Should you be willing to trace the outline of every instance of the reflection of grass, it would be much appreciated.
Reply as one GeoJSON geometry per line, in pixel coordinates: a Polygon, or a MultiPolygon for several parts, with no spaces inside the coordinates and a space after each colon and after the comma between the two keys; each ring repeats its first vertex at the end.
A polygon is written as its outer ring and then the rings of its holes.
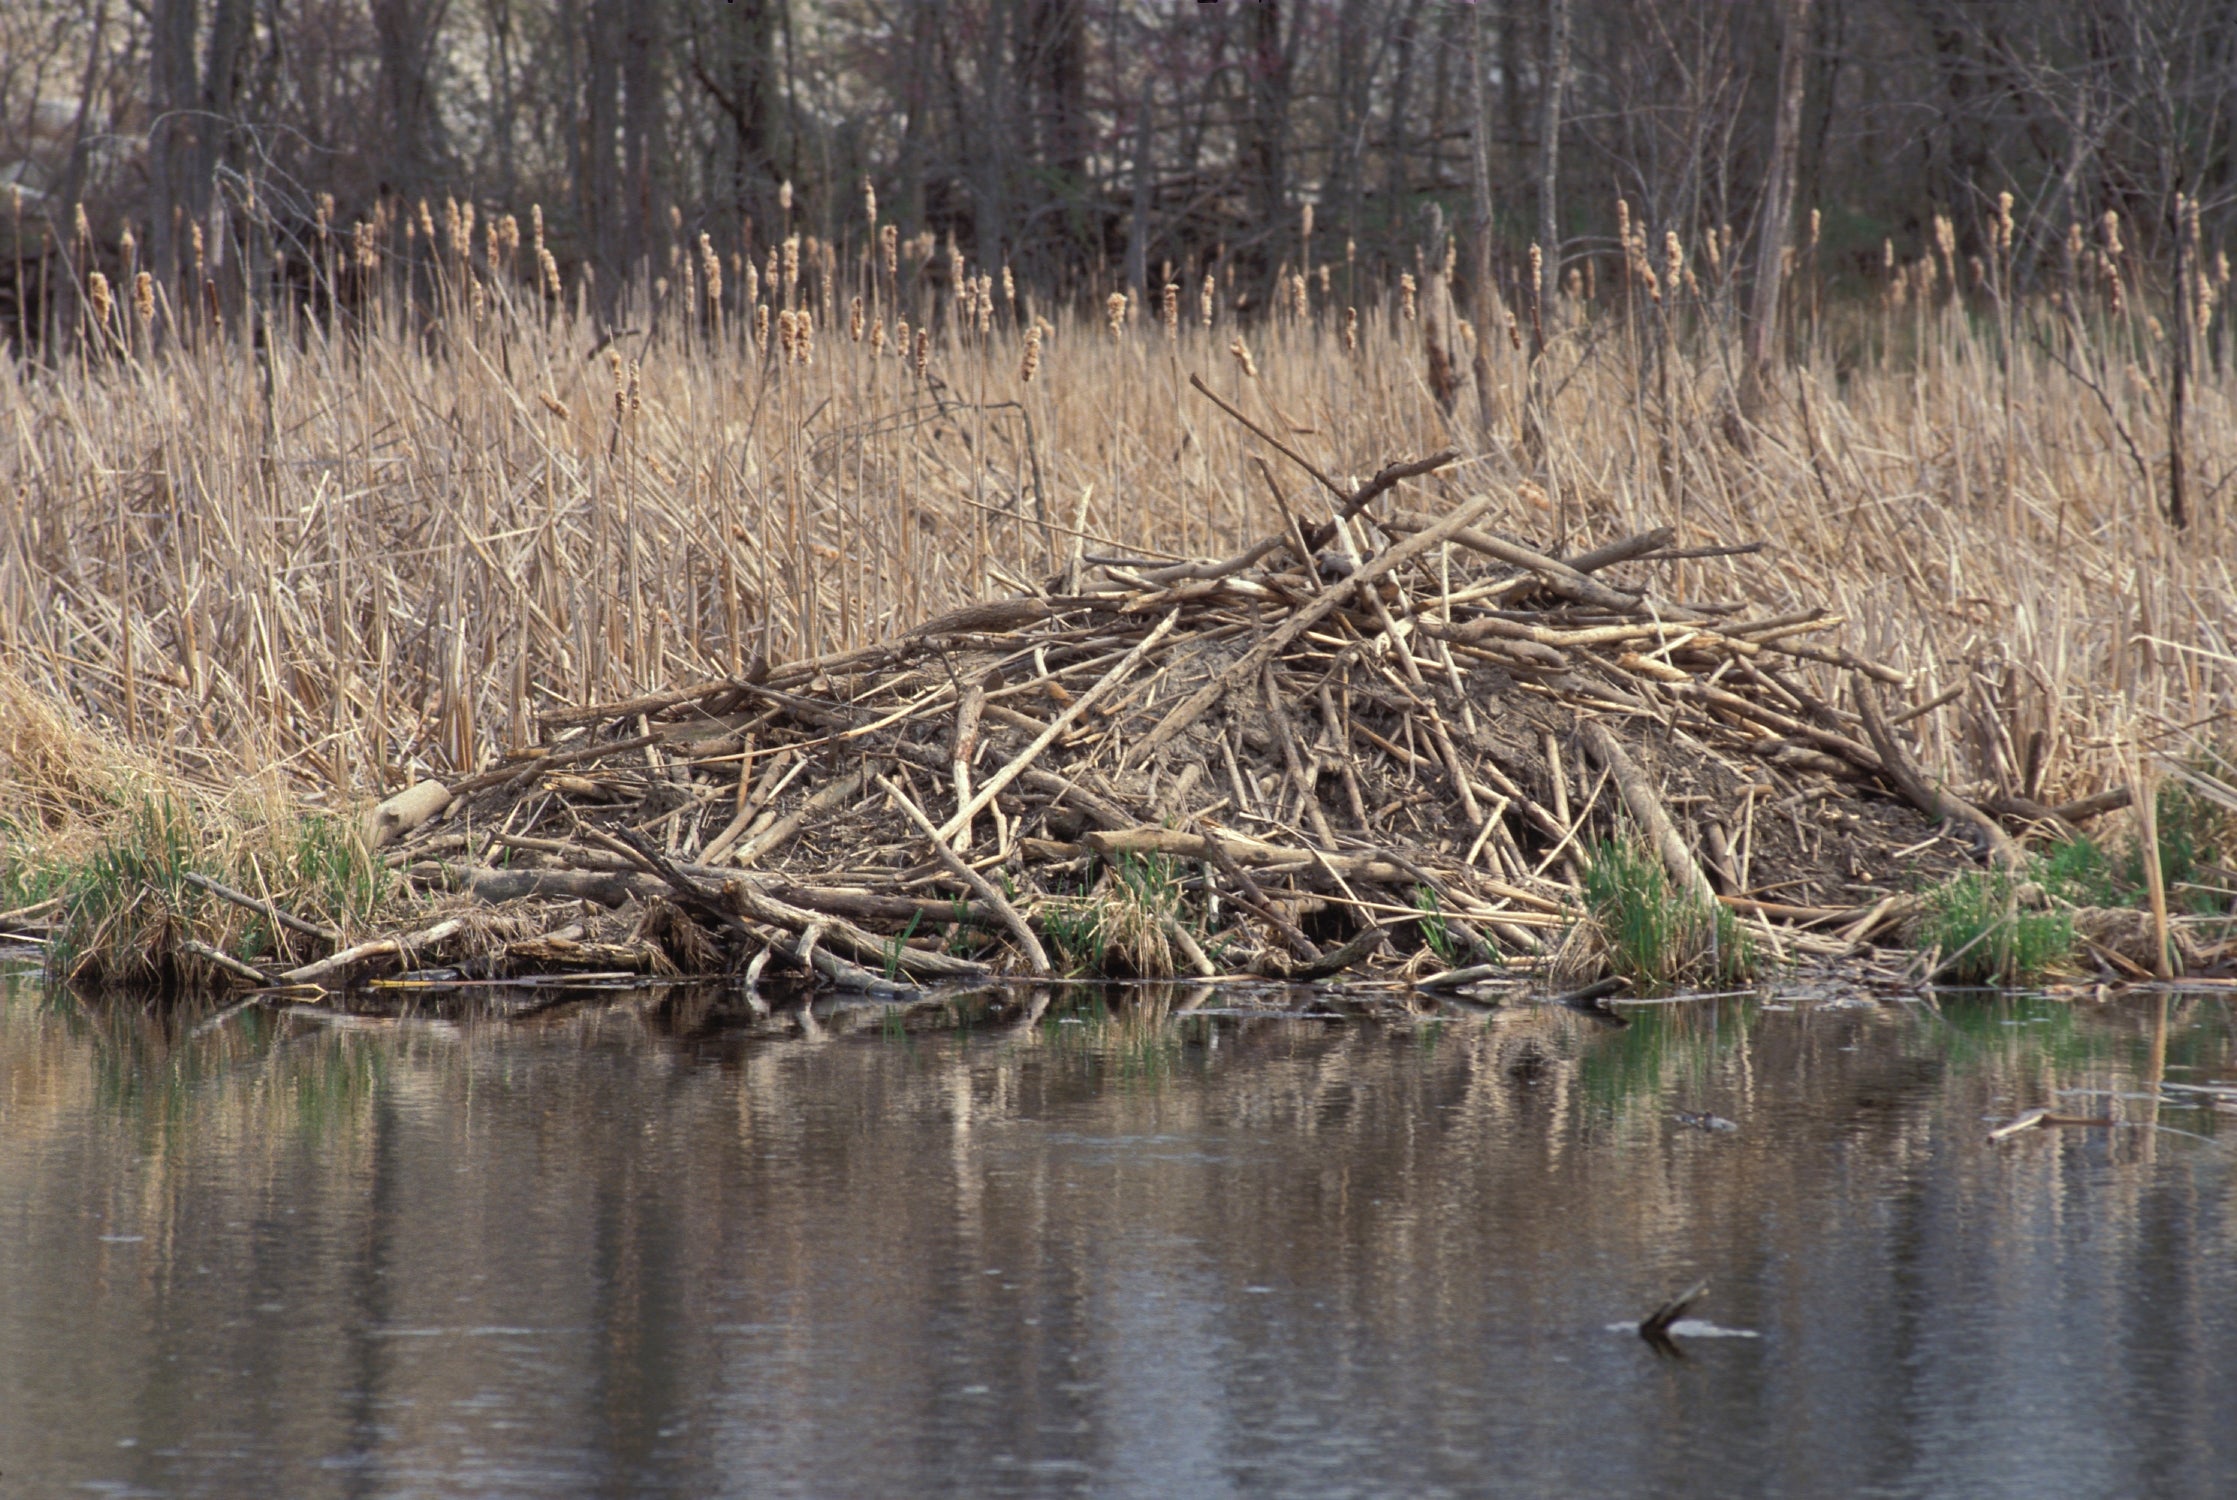
{"type": "Polygon", "coordinates": [[[1162,1081],[1173,1074],[1189,1047],[1185,1020],[1176,1023],[1163,997],[1138,993],[1127,995],[1114,1004],[1104,994],[1092,992],[1052,1006],[1041,1022],[1043,1040],[1054,1055],[1129,1080],[1162,1081]]]}
{"type": "Polygon", "coordinates": [[[1737,998],[1682,1006],[1643,1008],[1630,1012],[1631,1024],[1619,1031],[1588,1034],[1578,1066],[1578,1083],[1588,1106],[1611,1112],[1642,1097],[1661,1098],[1674,1079],[1683,1078],[1696,1087],[1710,1079],[1720,1058],[1727,1056],[1747,1038],[1757,1015],[1757,1001],[1737,998]]]}

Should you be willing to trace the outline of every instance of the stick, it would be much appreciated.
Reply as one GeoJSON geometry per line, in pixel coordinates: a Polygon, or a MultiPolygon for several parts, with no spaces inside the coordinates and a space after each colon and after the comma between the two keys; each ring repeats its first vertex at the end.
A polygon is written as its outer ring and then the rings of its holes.
{"type": "Polygon", "coordinates": [[[1467,502],[1435,525],[1392,548],[1342,582],[1331,586],[1165,716],[1146,738],[1125,754],[1121,768],[1140,764],[1178,736],[1238,682],[1248,681],[1303,633],[1336,610],[1357,592],[1444,542],[1490,508],[1496,498],[1487,492],[1467,502]]]}
{"type": "Polygon", "coordinates": [[[959,857],[922,809],[895,783],[881,775],[876,782],[926,837],[943,865],[988,904],[1004,927],[1018,940],[1035,977],[1052,977],[1054,971],[1047,954],[1032,930],[996,887],[959,857]]]}
{"type": "Polygon", "coordinates": [[[1162,642],[1179,620],[1181,611],[1176,607],[1120,662],[1068,706],[1058,718],[994,776],[959,812],[938,830],[942,841],[953,838],[1000,792],[1028,768],[1039,755],[1100,698],[1124,682],[1144,658],[1162,642]]]}
{"type": "Polygon", "coordinates": [[[185,939],[178,944],[181,951],[199,958],[235,978],[260,987],[271,983],[271,976],[212,946],[193,939],[185,939]]]}
{"type": "Polygon", "coordinates": [[[326,958],[282,973],[279,978],[284,983],[324,985],[328,979],[360,963],[379,957],[401,956],[413,950],[438,944],[462,930],[464,923],[456,918],[443,921],[421,931],[394,938],[369,941],[346,948],[326,958]]]}
{"type": "Polygon", "coordinates": [[[860,789],[865,778],[861,771],[856,771],[824,787],[799,808],[745,843],[733,856],[733,863],[740,868],[747,868],[791,839],[807,820],[853,797],[860,789]]]}
{"type": "Polygon", "coordinates": [[[1309,962],[1319,961],[1321,951],[1304,932],[1279,912],[1255,881],[1234,859],[1223,842],[1215,838],[1205,838],[1204,843],[1206,856],[1242,893],[1234,899],[1270,925],[1297,957],[1309,962]]]}
{"type": "Polygon", "coordinates": [[[1852,691],[1873,744],[1882,762],[1882,776],[1908,801],[1928,817],[1969,825],[1978,830],[1992,859],[2006,871],[2023,874],[2026,863],[2016,844],[1993,819],[1951,793],[1926,782],[1908,759],[1885,720],[1872,691],[1862,681],[1854,681],[1852,691]]]}
{"type": "MultiPolygon", "coordinates": [[[[974,682],[964,689],[957,704],[951,755],[951,773],[958,807],[969,806],[972,797],[971,762],[978,747],[980,714],[985,704],[985,692],[981,685],[974,682]]],[[[971,823],[967,819],[955,838],[954,847],[959,852],[968,852],[972,839],[971,823]]]]}
{"type": "Polygon", "coordinates": [[[181,876],[185,882],[227,901],[253,911],[275,923],[303,935],[338,944],[343,941],[343,934],[337,929],[307,921],[284,910],[272,902],[249,895],[199,873],[188,871],[181,876]]]}

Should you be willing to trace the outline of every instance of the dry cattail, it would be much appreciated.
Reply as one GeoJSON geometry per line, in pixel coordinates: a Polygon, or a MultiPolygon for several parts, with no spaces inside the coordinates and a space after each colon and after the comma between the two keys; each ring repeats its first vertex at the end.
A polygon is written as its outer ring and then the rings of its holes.
{"type": "Polygon", "coordinates": [[[370,275],[378,266],[378,245],[376,228],[371,222],[361,220],[354,225],[352,233],[354,262],[359,274],[370,275]]]}
{"type": "Polygon", "coordinates": [[[782,283],[780,269],[781,263],[779,246],[771,245],[768,250],[763,278],[767,288],[767,293],[771,301],[777,301],[781,295],[782,283]]]}
{"type": "Polygon", "coordinates": [[[920,328],[915,336],[913,365],[916,375],[921,379],[925,377],[928,365],[930,345],[928,330],[920,328]]]}
{"type": "Polygon", "coordinates": [[[1319,285],[1319,291],[1324,298],[1330,295],[1331,287],[1331,268],[1325,263],[1316,268],[1319,285]]]}
{"type": "Polygon", "coordinates": [[[1315,211],[1314,204],[1308,200],[1301,207],[1301,241],[1308,247],[1313,236],[1315,211]]]}
{"type": "Polygon", "coordinates": [[[1652,301],[1659,304],[1663,298],[1660,282],[1653,268],[1644,258],[1640,256],[1636,273],[1645,286],[1652,301]]]}
{"type": "Polygon", "coordinates": [[[486,311],[486,295],[482,280],[469,272],[467,276],[469,291],[469,314],[470,326],[478,327],[483,321],[486,311]]]}
{"type": "Polygon", "coordinates": [[[1237,335],[1230,343],[1229,351],[1237,362],[1244,376],[1250,379],[1257,379],[1258,372],[1253,356],[1241,336],[1237,335]]]}
{"type": "Polygon", "coordinates": [[[793,362],[798,323],[797,316],[792,310],[787,309],[779,313],[777,320],[779,347],[785,363],[793,362]]]}
{"type": "Polygon", "coordinates": [[[910,324],[904,317],[896,321],[894,354],[896,358],[907,359],[911,352],[911,331],[910,324]]]}
{"type": "Polygon", "coordinates": [[[547,297],[554,301],[560,300],[564,294],[560,271],[556,259],[548,249],[539,249],[538,256],[543,289],[547,297]]]}
{"type": "Polygon", "coordinates": [[[1417,284],[1412,272],[1402,272],[1400,277],[1401,309],[1402,318],[1406,321],[1414,321],[1417,315],[1417,284]]]}
{"type": "Polygon", "coordinates": [[[981,334],[989,333],[992,327],[994,302],[993,295],[993,281],[991,275],[981,275],[978,282],[978,329],[981,334]]]}
{"type": "Polygon", "coordinates": [[[881,229],[880,233],[883,267],[889,278],[897,274],[899,246],[897,225],[888,224],[881,229]]]}
{"type": "Polygon", "coordinates": [[[951,239],[948,249],[949,271],[949,284],[959,297],[970,295],[967,289],[971,284],[966,277],[965,259],[951,239]]]}
{"type": "Polygon", "coordinates": [[[321,191],[314,196],[314,227],[316,235],[322,242],[327,238],[335,206],[335,201],[331,193],[321,191]]]}
{"type": "Polygon", "coordinates": [[[1932,221],[1934,241],[1954,284],[1955,273],[1956,240],[1953,221],[1946,215],[1935,214],[1932,221]]]}
{"type": "Polygon", "coordinates": [[[1892,238],[1883,238],[1883,267],[1887,272],[1891,273],[1895,270],[1897,262],[1892,243],[1892,238]]]}
{"type": "Polygon", "coordinates": [[[89,272],[87,279],[87,299],[95,321],[106,325],[112,308],[112,294],[109,281],[103,272],[96,270],[89,272]]]}
{"type": "Polygon", "coordinates": [[[1356,352],[1358,345],[1358,317],[1356,307],[1346,306],[1343,327],[1344,346],[1347,352],[1356,352]]]}
{"type": "Polygon", "coordinates": [[[1509,337],[1511,349],[1519,352],[1522,347],[1522,340],[1517,315],[1510,309],[1507,314],[1507,332],[1509,337]]]}
{"type": "Polygon", "coordinates": [[[866,174],[863,180],[863,189],[867,224],[874,229],[878,221],[878,208],[877,197],[873,182],[866,174]]]}
{"type": "Polygon", "coordinates": [[[2196,331],[2202,337],[2208,332],[2214,315],[2216,298],[2216,289],[2210,277],[2202,272],[2197,275],[2194,298],[2196,331]]]}
{"type": "Polygon", "coordinates": [[[613,399],[614,411],[617,418],[626,415],[627,373],[623,357],[618,349],[611,347],[606,351],[610,375],[613,383],[613,399]]]}
{"type": "Polygon", "coordinates": [[[2231,261],[2226,250],[2217,252],[2215,264],[2215,281],[2217,286],[2226,288],[2231,282],[2231,261]]]}
{"type": "Polygon", "coordinates": [[[849,330],[850,340],[859,343],[864,338],[866,319],[864,304],[862,298],[858,295],[851,298],[849,314],[849,330]]]}
{"type": "Polygon", "coordinates": [[[719,255],[714,251],[709,234],[703,231],[697,236],[707,299],[710,308],[719,308],[722,300],[723,288],[722,266],[719,255]]]}
{"type": "Polygon", "coordinates": [[[1533,242],[1528,248],[1528,260],[1530,275],[1530,285],[1533,297],[1538,295],[1543,282],[1544,253],[1539,243],[1533,242]]]}
{"type": "Polygon", "coordinates": [[[1204,276],[1200,296],[1200,317],[1203,328],[1209,329],[1213,324],[1216,296],[1216,286],[1214,274],[1208,271],[1204,276]]]}
{"type": "Polygon", "coordinates": [[[812,312],[804,307],[798,311],[794,348],[796,362],[805,365],[812,363],[814,348],[814,322],[812,312]]]}
{"type": "Polygon", "coordinates": [[[874,358],[882,353],[886,340],[885,325],[882,318],[870,324],[868,340],[874,358]]]}
{"type": "Polygon", "coordinates": [[[555,396],[547,392],[538,392],[539,400],[549,412],[563,420],[568,420],[571,415],[569,408],[555,396]]]}
{"type": "Polygon", "coordinates": [[[2120,221],[2117,211],[2109,209],[2102,216],[2100,223],[2101,235],[2105,253],[2111,257],[2118,257],[2124,252],[2120,232],[2120,221]]]}
{"type": "Polygon", "coordinates": [[[1454,276],[1457,257],[1457,240],[1447,239],[1441,270],[1446,281],[1450,283],[1454,276]]]}
{"type": "Polygon", "coordinates": [[[631,360],[628,365],[626,404],[628,413],[633,416],[638,414],[642,410],[641,389],[641,367],[637,361],[631,360]]]}
{"type": "Polygon", "coordinates": [[[1814,252],[1818,249],[1821,237],[1822,221],[1821,211],[1814,206],[1809,212],[1807,246],[1810,251],[1814,252]]]}
{"type": "Polygon", "coordinates": [[[79,202],[73,205],[73,238],[81,246],[89,245],[92,238],[87,215],[83,203],[79,202]]]}
{"type": "Polygon", "coordinates": [[[1682,283],[1685,270],[1685,257],[1681,242],[1675,231],[1665,231],[1664,256],[1667,279],[1671,285],[1676,286],[1682,283]]]}
{"type": "Polygon", "coordinates": [[[545,247],[545,233],[544,218],[540,203],[534,203],[531,208],[532,246],[537,255],[540,263],[545,247]]]}
{"type": "Polygon", "coordinates": [[[785,237],[782,246],[782,283],[788,302],[798,283],[799,275],[801,240],[797,234],[785,237]]]}
{"type": "Polygon", "coordinates": [[[1563,290],[1568,299],[1573,302],[1581,301],[1584,297],[1584,272],[1576,267],[1571,267],[1566,273],[1563,283],[1563,290]]]}
{"type": "Polygon", "coordinates": [[[2117,263],[2109,255],[2101,257],[2100,270],[2106,283],[2111,310],[2117,316],[2125,310],[2124,287],[2117,263]]]}
{"type": "Polygon", "coordinates": [[[1290,284],[1291,302],[1291,310],[1296,317],[1302,320],[1309,315],[1309,300],[1306,279],[1302,274],[1292,276],[1290,284]]]}
{"type": "Polygon", "coordinates": [[[771,309],[769,303],[757,302],[754,306],[754,339],[757,346],[765,350],[768,346],[770,330],[771,309]]]}
{"type": "Polygon", "coordinates": [[[1106,303],[1107,328],[1112,338],[1116,339],[1121,335],[1127,312],[1128,300],[1125,292],[1113,292],[1108,297],[1106,303]]]}
{"type": "MultiPolygon", "coordinates": [[[[133,291],[133,303],[136,316],[142,324],[151,322],[155,313],[155,304],[152,275],[145,271],[140,271],[134,276],[133,291]]],[[[2207,308],[2209,318],[2212,294],[2209,287],[2202,298],[2202,306],[2207,308]]]]}
{"type": "Polygon", "coordinates": [[[417,204],[417,228],[419,236],[426,241],[431,248],[436,244],[436,238],[434,222],[428,201],[423,198],[417,204]]]}
{"type": "Polygon", "coordinates": [[[1023,383],[1031,384],[1037,373],[1041,357],[1041,331],[1037,326],[1027,330],[1020,369],[1020,377],[1023,383]]]}
{"type": "Polygon", "coordinates": [[[1009,309],[1014,322],[1015,316],[1016,288],[1011,268],[1006,262],[1001,271],[1002,287],[1005,304],[1009,309]]]}
{"type": "Polygon", "coordinates": [[[2014,225],[2012,211],[2015,197],[2009,190],[1998,193],[1996,223],[1996,248],[1999,254],[2009,255],[2013,245],[2014,225]]]}
{"type": "Polygon", "coordinates": [[[793,185],[789,179],[785,179],[780,183],[779,194],[779,206],[781,212],[789,215],[793,207],[794,196],[793,185]]]}
{"type": "Polygon", "coordinates": [[[2164,328],[2156,316],[2148,313],[2145,320],[2148,335],[2153,342],[2163,342],[2165,337],[2164,328]]]}
{"type": "Polygon", "coordinates": [[[1619,196],[1616,208],[1617,236],[1619,243],[1628,245],[1631,235],[1630,212],[1627,200],[1619,196]]]}
{"type": "Polygon", "coordinates": [[[1169,281],[1162,287],[1161,306],[1161,317],[1169,342],[1177,342],[1179,315],[1179,285],[1169,281]]]}

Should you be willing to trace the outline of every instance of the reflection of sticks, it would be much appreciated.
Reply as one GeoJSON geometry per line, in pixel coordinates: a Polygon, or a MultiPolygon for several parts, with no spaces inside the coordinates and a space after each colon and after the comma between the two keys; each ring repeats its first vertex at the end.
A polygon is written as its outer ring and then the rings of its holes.
{"type": "Polygon", "coordinates": [[[1665,1301],[1639,1323],[1638,1329],[1642,1337],[1652,1340],[1667,1340],[1671,1327],[1709,1292],[1709,1283],[1703,1279],[1665,1301]]]}

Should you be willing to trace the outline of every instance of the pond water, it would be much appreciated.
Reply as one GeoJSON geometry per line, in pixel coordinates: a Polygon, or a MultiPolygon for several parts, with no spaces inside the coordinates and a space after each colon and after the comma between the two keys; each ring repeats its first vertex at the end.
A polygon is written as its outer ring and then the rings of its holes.
{"type": "Polygon", "coordinates": [[[526,1020],[337,1024],[252,1009],[204,1029],[0,980],[0,1495],[829,1495],[2204,1496],[2237,1493],[2237,1132],[2216,1101],[2237,1074],[2230,1002],[2209,994],[2098,1004],[1991,997],[1637,1007],[1626,1026],[1532,1004],[1393,1024],[1248,1012],[1228,996],[1061,997],[1036,1016],[752,1013],[686,991],[551,1008],[526,1020]],[[1712,1289],[1660,1353],[1628,1326],[1699,1279],[1712,1289]],[[1994,1125],[2033,1107],[2118,1123],[2040,1127],[1992,1144],[1994,1125]]]}

